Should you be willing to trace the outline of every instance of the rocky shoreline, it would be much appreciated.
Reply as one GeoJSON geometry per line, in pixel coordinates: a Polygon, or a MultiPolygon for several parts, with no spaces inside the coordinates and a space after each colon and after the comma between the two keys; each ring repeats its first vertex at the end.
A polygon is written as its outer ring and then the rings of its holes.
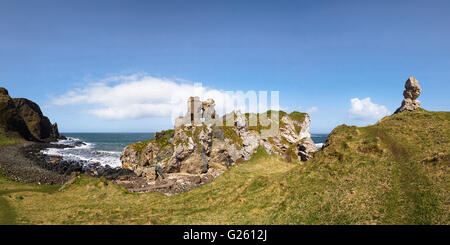
{"type": "Polygon", "coordinates": [[[103,166],[99,164],[87,164],[81,161],[71,161],[63,160],[59,157],[51,156],[43,154],[42,150],[49,148],[60,148],[75,147],[53,143],[31,142],[27,141],[22,143],[0,147],[0,167],[4,176],[16,181],[28,183],[58,185],[63,185],[78,175],[83,174],[86,176],[97,178],[104,178],[127,189],[132,192],[144,192],[157,191],[169,195],[183,192],[214,180],[208,176],[191,176],[188,174],[175,178],[172,176],[154,181],[149,182],[142,178],[137,176],[132,170],[120,168],[113,168],[107,165],[103,166]],[[185,181],[176,181],[183,178],[185,181]]]}
{"type": "Polygon", "coordinates": [[[42,150],[49,148],[61,148],[74,147],[65,145],[51,143],[31,142],[26,142],[18,144],[2,147],[0,149],[0,162],[1,166],[4,170],[4,174],[9,177],[24,182],[30,182],[40,184],[62,184],[67,181],[69,176],[82,173],[94,177],[103,177],[109,180],[113,180],[118,179],[124,176],[132,176],[133,172],[125,169],[106,167],[94,164],[86,165],[82,162],[61,160],[61,158],[43,154],[42,150]],[[26,169],[32,170],[31,172],[23,171],[26,169]],[[40,174],[47,173],[43,176],[40,174]]]}

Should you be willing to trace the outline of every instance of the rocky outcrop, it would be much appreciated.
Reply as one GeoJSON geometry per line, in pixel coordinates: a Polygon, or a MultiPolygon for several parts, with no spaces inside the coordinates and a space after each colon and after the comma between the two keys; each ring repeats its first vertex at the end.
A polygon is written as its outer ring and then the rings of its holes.
{"type": "MultiPolygon", "coordinates": [[[[256,151],[260,147],[270,154],[277,154],[289,161],[306,161],[312,158],[317,149],[311,139],[309,130],[310,118],[306,113],[294,112],[288,114],[282,111],[278,112],[280,120],[275,122],[278,129],[277,134],[263,135],[262,131],[271,126],[262,126],[260,122],[254,125],[248,121],[250,117],[260,118],[261,114],[244,114],[239,112],[231,113],[207,123],[193,123],[189,121],[175,125],[175,129],[156,133],[153,139],[146,142],[139,142],[126,147],[121,155],[122,167],[133,170],[136,174],[152,182],[157,183],[158,167],[168,176],[183,176],[185,185],[191,179],[199,180],[199,178],[184,178],[188,176],[199,176],[201,180],[206,180],[210,181],[225,171],[231,166],[242,161],[249,160],[256,151]],[[226,120],[231,121],[231,125],[226,125],[226,120]]],[[[208,111],[212,102],[203,107],[208,111]]],[[[196,186],[204,182],[199,182],[191,185],[196,186]]],[[[272,121],[271,117],[267,120],[272,121]]]]}
{"type": "Polygon", "coordinates": [[[30,131],[27,126],[24,120],[19,113],[19,111],[16,106],[13,100],[9,95],[8,91],[4,88],[0,88],[0,132],[10,135],[14,137],[19,137],[23,138],[27,140],[37,140],[30,131]]]}
{"type": "Polygon", "coordinates": [[[280,128],[280,134],[274,137],[268,138],[268,141],[272,143],[271,145],[274,150],[284,156],[287,161],[295,159],[302,161],[306,161],[312,158],[314,153],[318,150],[311,138],[310,129],[310,123],[311,121],[309,115],[305,113],[295,112],[290,113],[292,114],[287,114],[281,113],[280,128]]]}
{"type": "Polygon", "coordinates": [[[58,139],[59,137],[58,127],[56,123],[52,124],[51,123],[48,117],[44,116],[39,106],[34,102],[24,98],[14,98],[13,100],[15,105],[19,112],[19,114],[24,120],[33,136],[38,139],[44,141],[49,141],[58,139]]]}
{"type": "Polygon", "coordinates": [[[396,110],[394,114],[397,113],[407,110],[407,111],[411,111],[415,110],[420,107],[420,101],[416,99],[419,97],[422,90],[420,86],[418,81],[413,77],[411,77],[406,81],[405,85],[405,89],[403,93],[404,98],[400,107],[396,110]]]}
{"type": "Polygon", "coordinates": [[[18,135],[27,140],[34,141],[54,141],[61,137],[59,133],[57,123],[52,124],[48,118],[49,117],[44,116],[40,108],[36,103],[24,98],[11,98],[5,88],[0,88],[0,130],[6,133],[18,135]]]}

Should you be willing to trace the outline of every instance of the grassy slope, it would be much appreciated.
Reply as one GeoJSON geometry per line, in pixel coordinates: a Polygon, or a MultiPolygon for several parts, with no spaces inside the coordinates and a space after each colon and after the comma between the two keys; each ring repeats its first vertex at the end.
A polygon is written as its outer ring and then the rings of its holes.
{"type": "Polygon", "coordinates": [[[23,139],[17,136],[8,136],[4,133],[0,132],[0,148],[1,146],[5,146],[7,145],[19,143],[24,141],[23,139]]]}
{"type": "Polygon", "coordinates": [[[450,224],[449,178],[450,112],[429,112],[421,110],[414,112],[406,112],[385,118],[375,125],[362,128],[343,126],[337,127],[330,137],[330,146],[319,152],[313,160],[305,163],[287,163],[274,156],[269,156],[260,150],[252,160],[234,166],[212,183],[185,193],[168,197],[158,193],[137,194],[128,192],[122,188],[103,180],[80,177],[62,191],[55,191],[55,187],[27,185],[0,178],[0,224],[10,223],[55,224],[282,224],[450,224]]]}

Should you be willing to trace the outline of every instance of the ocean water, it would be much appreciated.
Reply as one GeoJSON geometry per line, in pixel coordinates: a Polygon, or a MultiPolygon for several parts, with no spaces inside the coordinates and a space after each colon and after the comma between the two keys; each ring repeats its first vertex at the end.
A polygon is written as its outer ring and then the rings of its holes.
{"type": "MultiPolygon", "coordinates": [[[[129,145],[136,142],[149,140],[149,139],[153,138],[154,133],[61,133],[68,138],[65,140],[61,140],[57,143],[68,145],[76,145],[77,142],[84,142],[84,145],[75,146],[74,148],[67,148],[63,149],[53,148],[47,149],[42,152],[45,154],[55,156],[60,156],[64,160],[69,160],[84,161],[90,163],[99,163],[104,166],[108,165],[112,167],[121,167],[120,156],[124,148],[129,145]]],[[[326,141],[327,134],[312,134],[311,137],[319,150],[326,141]]]]}
{"type": "Polygon", "coordinates": [[[318,149],[321,149],[325,142],[326,142],[326,137],[327,139],[328,134],[311,134],[311,138],[314,142],[315,144],[318,149]]]}
{"type": "Polygon", "coordinates": [[[66,136],[68,140],[59,140],[57,143],[67,145],[76,145],[77,142],[84,142],[85,145],[76,146],[73,148],[67,148],[63,149],[53,148],[47,149],[42,152],[45,154],[55,156],[60,156],[64,160],[68,160],[85,161],[89,163],[99,163],[104,166],[108,165],[112,167],[121,167],[120,156],[124,148],[129,145],[136,142],[149,140],[149,139],[153,138],[154,133],[62,133],[62,135],[66,136]]]}

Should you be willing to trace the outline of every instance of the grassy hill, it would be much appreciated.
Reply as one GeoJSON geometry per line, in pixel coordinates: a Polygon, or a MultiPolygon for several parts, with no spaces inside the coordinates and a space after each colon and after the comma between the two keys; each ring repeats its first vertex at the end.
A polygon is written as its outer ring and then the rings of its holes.
{"type": "Polygon", "coordinates": [[[238,164],[209,184],[182,194],[168,196],[158,193],[129,193],[124,189],[105,180],[79,177],[59,191],[60,186],[41,186],[19,183],[0,177],[0,224],[192,224],[450,224],[449,175],[450,159],[450,112],[430,112],[421,109],[413,112],[405,112],[384,118],[375,125],[365,127],[339,126],[331,133],[325,149],[317,153],[312,161],[287,163],[275,156],[268,156],[261,148],[252,160],[238,164]]]}

